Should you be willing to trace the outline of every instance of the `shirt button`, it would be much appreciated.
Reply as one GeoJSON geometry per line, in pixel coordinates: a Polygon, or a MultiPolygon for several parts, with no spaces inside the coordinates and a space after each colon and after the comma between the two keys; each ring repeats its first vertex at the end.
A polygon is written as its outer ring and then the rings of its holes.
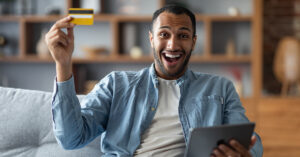
{"type": "Polygon", "coordinates": [[[152,107],[151,110],[154,111],[155,109],[156,108],[152,107]]]}

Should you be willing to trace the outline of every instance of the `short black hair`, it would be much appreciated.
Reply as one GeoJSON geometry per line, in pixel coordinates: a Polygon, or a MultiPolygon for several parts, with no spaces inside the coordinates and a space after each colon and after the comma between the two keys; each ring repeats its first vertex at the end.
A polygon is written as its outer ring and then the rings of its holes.
{"type": "Polygon", "coordinates": [[[153,25],[159,15],[164,12],[172,13],[177,15],[184,14],[188,15],[190,17],[192,24],[193,32],[193,36],[197,35],[196,34],[196,22],[194,13],[188,9],[184,7],[172,4],[173,5],[167,5],[155,11],[152,18],[151,31],[153,30],[153,25]]]}

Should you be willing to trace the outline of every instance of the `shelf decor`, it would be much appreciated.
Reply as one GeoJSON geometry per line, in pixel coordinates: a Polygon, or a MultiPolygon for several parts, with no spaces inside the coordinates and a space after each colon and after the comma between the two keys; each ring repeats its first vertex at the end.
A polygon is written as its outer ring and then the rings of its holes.
{"type": "Polygon", "coordinates": [[[119,12],[120,14],[131,15],[138,13],[138,9],[137,5],[139,1],[140,0],[119,0],[120,5],[119,12]]]}
{"type": "Polygon", "coordinates": [[[234,7],[229,7],[228,10],[228,14],[231,16],[239,16],[240,14],[240,12],[238,8],[234,7]]]}
{"type": "Polygon", "coordinates": [[[6,38],[4,37],[5,36],[0,34],[0,57],[3,56],[4,56],[4,51],[2,50],[3,48],[6,44],[6,38]]]}
{"type": "Polygon", "coordinates": [[[226,48],[226,55],[229,57],[234,57],[236,55],[235,48],[235,44],[233,40],[234,39],[230,39],[227,41],[226,48]]]}
{"type": "Polygon", "coordinates": [[[130,52],[130,56],[134,59],[138,59],[142,57],[143,53],[141,48],[137,46],[135,46],[131,48],[130,52]]]}
{"type": "Polygon", "coordinates": [[[87,58],[90,58],[101,57],[108,54],[105,53],[108,51],[104,46],[81,46],[82,51],[86,53],[87,58]]]}
{"type": "MultiPolygon", "coordinates": [[[[291,87],[291,85],[296,85],[299,81],[300,83],[300,47],[299,42],[296,38],[292,37],[286,37],[282,39],[281,39],[275,55],[274,62],[273,70],[277,79],[282,83],[281,96],[286,96],[290,93],[289,90],[291,87]]],[[[298,94],[300,93],[295,93],[298,94]]]]}
{"type": "Polygon", "coordinates": [[[40,38],[37,44],[36,51],[37,51],[37,55],[42,58],[46,58],[50,57],[50,52],[47,45],[45,41],[45,38],[47,31],[48,30],[44,29],[41,34],[40,38]]]}
{"type": "Polygon", "coordinates": [[[80,1],[81,3],[81,8],[89,8],[94,9],[94,14],[98,14],[101,13],[102,9],[101,11],[101,0],[82,0],[80,1]]]}

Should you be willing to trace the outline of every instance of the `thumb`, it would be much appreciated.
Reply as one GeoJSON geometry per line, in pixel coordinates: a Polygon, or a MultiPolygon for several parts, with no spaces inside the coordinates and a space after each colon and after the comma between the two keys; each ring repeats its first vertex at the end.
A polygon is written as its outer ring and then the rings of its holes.
{"type": "Polygon", "coordinates": [[[250,148],[252,148],[256,142],[257,139],[255,135],[254,134],[251,138],[251,141],[250,148]]]}

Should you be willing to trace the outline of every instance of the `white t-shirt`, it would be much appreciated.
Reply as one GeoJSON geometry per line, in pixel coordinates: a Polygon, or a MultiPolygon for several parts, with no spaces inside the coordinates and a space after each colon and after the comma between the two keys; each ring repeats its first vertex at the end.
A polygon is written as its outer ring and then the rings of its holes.
{"type": "Polygon", "coordinates": [[[178,110],[180,95],[180,90],[178,85],[177,85],[175,80],[165,80],[161,78],[158,78],[159,82],[159,98],[158,107],[155,115],[150,127],[146,130],[142,136],[141,140],[141,144],[137,150],[136,149],[135,156],[138,157],[153,156],[162,157],[166,156],[171,157],[180,157],[184,156],[185,146],[185,142],[181,125],[178,114],[178,110]]]}

